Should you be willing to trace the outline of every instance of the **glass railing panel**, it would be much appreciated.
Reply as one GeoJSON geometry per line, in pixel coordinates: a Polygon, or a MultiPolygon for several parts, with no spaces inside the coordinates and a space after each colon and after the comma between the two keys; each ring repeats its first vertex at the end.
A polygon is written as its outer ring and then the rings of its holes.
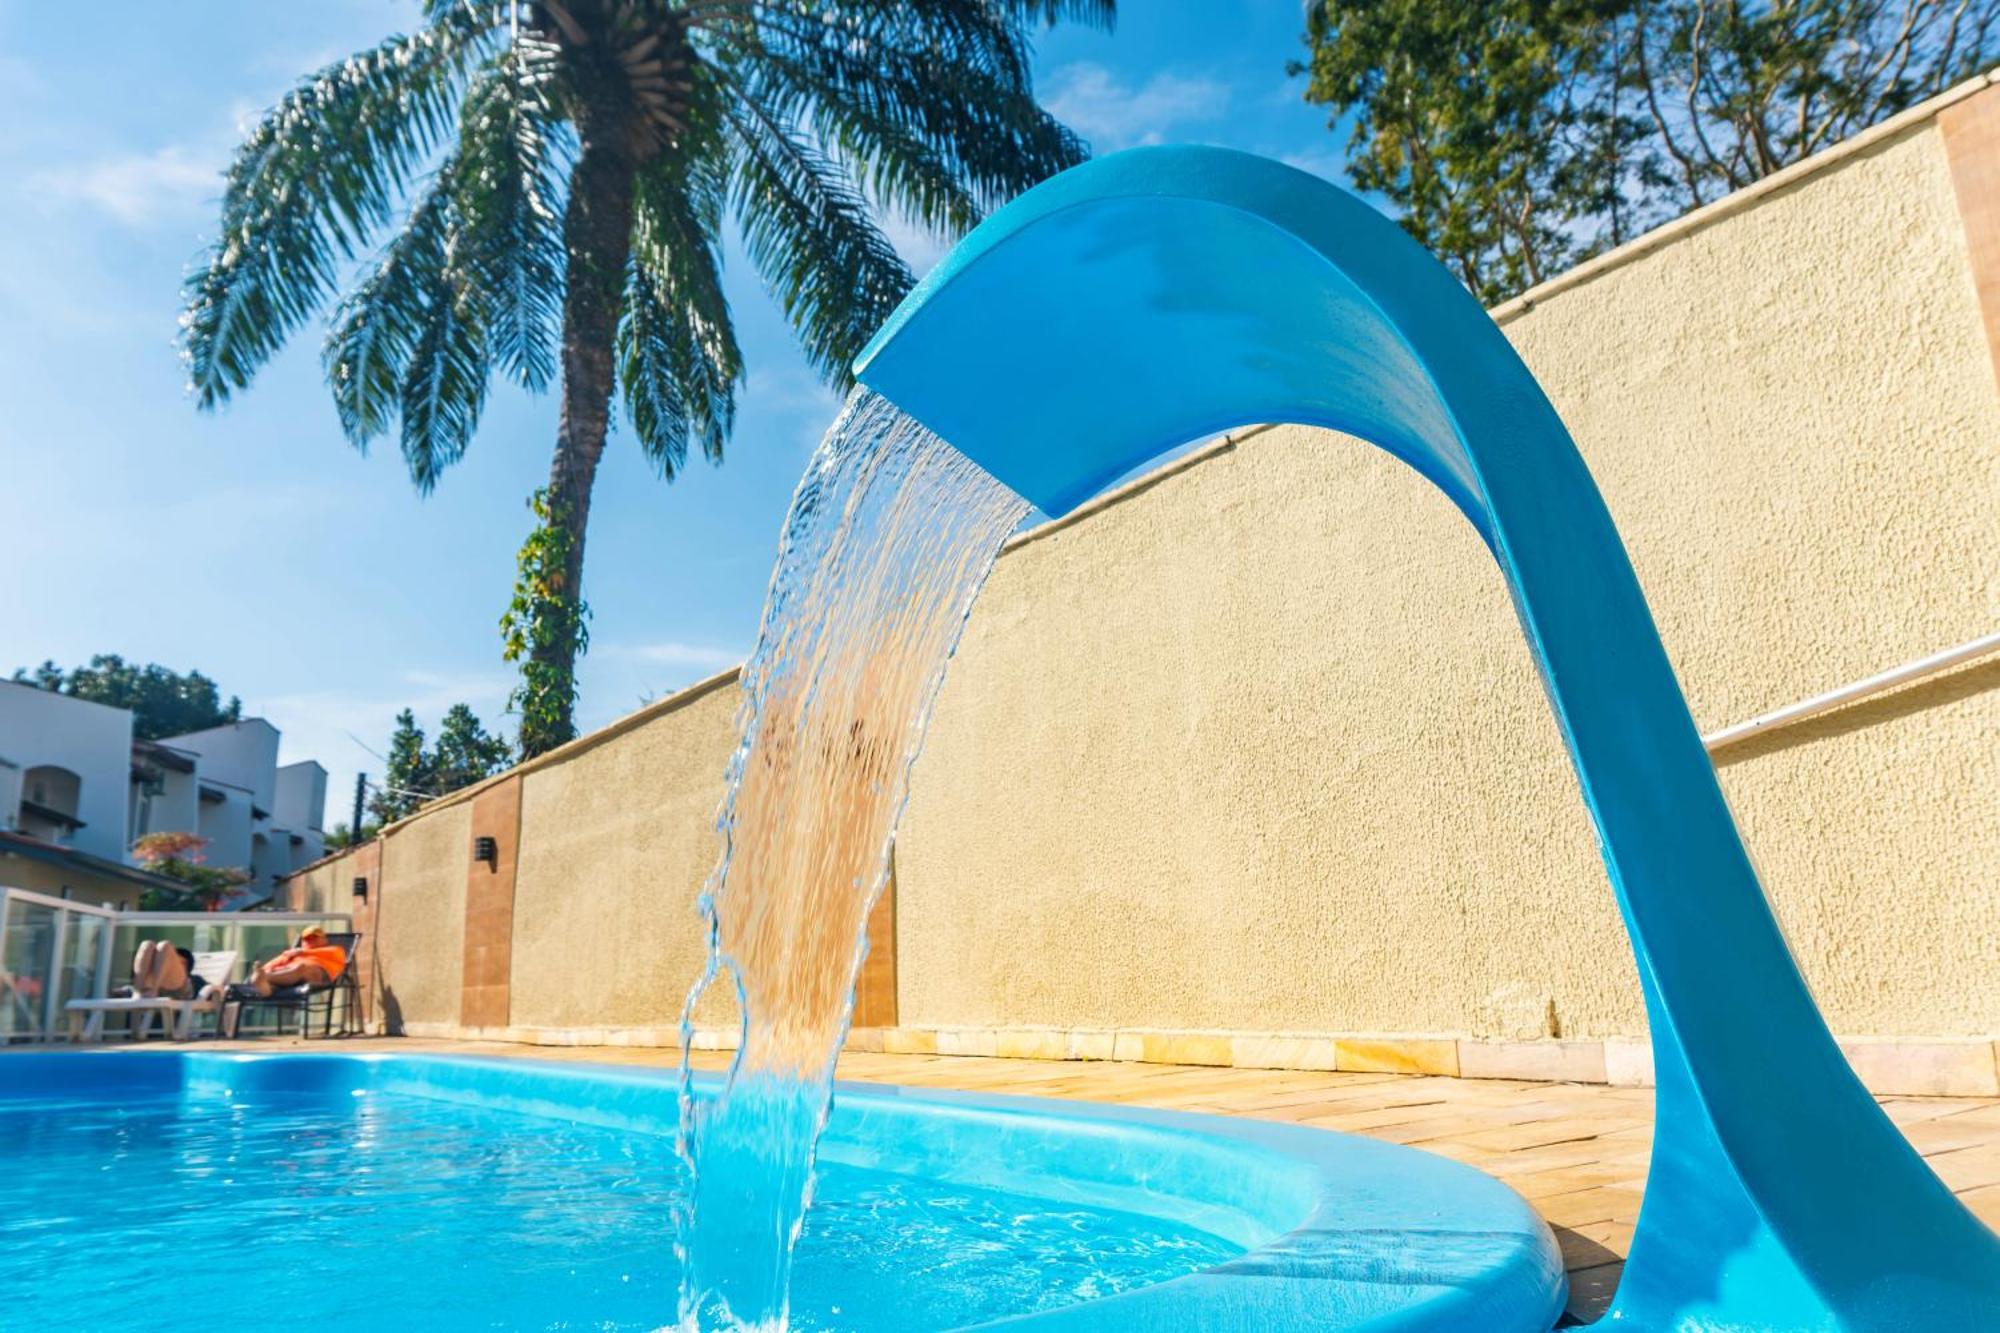
{"type": "MultiPolygon", "coordinates": [[[[237,914],[114,912],[13,889],[0,888],[0,1042],[47,1040],[61,1035],[67,1022],[63,1006],[73,999],[99,998],[132,981],[132,963],[141,941],[158,939],[195,953],[227,951],[237,955],[228,977],[203,976],[204,982],[243,981],[254,964],[265,961],[293,945],[304,926],[316,924],[333,933],[351,930],[351,917],[345,914],[275,913],[237,914]]],[[[127,1016],[114,1014],[106,1025],[108,1036],[122,1031],[127,1016]]]]}
{"type": "Polygon", "coordinates": [[[69,1000],[94,998],[98,992],[101,953],[110,932],[110,918],[77,912],[68,912],[55,977],[57,993],[53,1021],[58,1030],[65,1022],[63,1007],[69,1000]]]}
{"type": "Polygon", "coordinates": [[[13,894],[4,897],[4,932],[0,934],[0,1041],[34,1040],[46,1037],[45,1021],[54,971],[54,954],[57,930],[57,908],[13,894]]]}

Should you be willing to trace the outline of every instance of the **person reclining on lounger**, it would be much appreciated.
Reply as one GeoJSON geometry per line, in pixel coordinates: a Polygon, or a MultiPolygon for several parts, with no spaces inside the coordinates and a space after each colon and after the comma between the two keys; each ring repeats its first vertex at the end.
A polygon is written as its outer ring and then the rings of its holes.
{"type": "Polygon", "coordinates": [[[258,997],[267,997],[277,990],[304,985],[319,988],[331,985],[347,966],[347,952],[341,946],[330,943],[324,930],[316,925],[302,931],[297,945],[282,952],[267,962],[254,967],[246,984],[258,997]]]}
{"type": "Polygon", "coordinates": [[[313,926],[302,931],[296,946],[253,968],[248,981],[231,985],[227,988],[223,1010],[219,1017],[218,1032],[223,1038],[235,1038],[239,1033],[244,1005],[268,998],[278,991],[305,988],[309,990],[330,986],[347,967],[347,950],[330,942],[321,927],[313,926]]]}
{"type": "Polygon", "coordinates": [[[131,984],[112,993],[116,998],[134,997],[178,999],[205,998],[220,988],[193,972],[194,955],[191,951],[162,939],[148,939],[138,943],[133,962],[131,984]]]}

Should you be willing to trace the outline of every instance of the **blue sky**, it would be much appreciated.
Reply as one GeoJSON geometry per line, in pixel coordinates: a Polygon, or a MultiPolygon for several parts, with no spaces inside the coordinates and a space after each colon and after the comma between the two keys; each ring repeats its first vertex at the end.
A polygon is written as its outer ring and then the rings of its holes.
{"type": "MultiPolygon", "coordinates": [[[[523,499],[545,478],[555,402],[496,387],[474,447],[427,500],[416,496],[391,442],[365,458],[344,443],[320,375],[317,328],[308,330],[221,414],[195,412],[173,346],[180,278],[212,229],[221,171],[239,134],[301,74],[414,23],[412,0],[206,0],[196,7],[127,1],[94,8],[87,24],[57,5],[0,0],[0,244],[11,261],[0,269],[0,521],[11,572],[0,584],[0,673],[51,658],[68,665],[101,651],[205,671],[284,731],[284,759],[318,758],[333,773],[331,818],[343,818],[356,770],[381,768],[353,738],[381,751],[395,711],[409,705],[427,726],[460,699],[512,732],[501,710],[513,676],[499,656],[496,628],[528,521],[523,499]]],[[[671,486],[651,475],[627,435],[614,434],[599,478],[586,573],[595,644],[582,672],[581,724],[591,728],[742,658],[754,636],[779,524],[799,471],[838,404],[808,369],[746,260],[732,248],[727,278],[750,373],[725,465],[694,465],[671,486]]],[[[1041,97],[1101,152],[1147,142],[1205,142],[1258,151],[1337,178],[1340,141],[1283,71],[1300,48],[1298,0],[1132,0],[1113,35],[1058,27],[1038,40],[1041,97]]],[[[896,242],[921,271],[945,245],[898,227],[896,242]]]]}

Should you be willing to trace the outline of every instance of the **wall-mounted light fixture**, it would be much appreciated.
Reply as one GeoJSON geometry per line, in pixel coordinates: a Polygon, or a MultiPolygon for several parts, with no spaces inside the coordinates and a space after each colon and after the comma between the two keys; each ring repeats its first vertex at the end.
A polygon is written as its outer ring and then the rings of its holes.
{"type": "Polygon", "coordinates": [[[365,902],[369,895],[369,882],[365,876],[358,876],[352,879],[352,896],[357,900],[365,902]]]}
{"type": "Polygon", "coordinates": [[[491,868],[497,870],[498,851],[496,839],[490,836],[479,836],[474,838],[473,854],[476,861],[484,862],[491,868]]]}

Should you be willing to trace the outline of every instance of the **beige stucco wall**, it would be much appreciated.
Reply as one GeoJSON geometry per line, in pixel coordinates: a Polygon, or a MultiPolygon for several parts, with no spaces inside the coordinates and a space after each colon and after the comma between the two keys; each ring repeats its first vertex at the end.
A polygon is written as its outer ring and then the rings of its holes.
{"type": "MultiPolygon", "coordinates": [[[[703,968],[707,945],[694,902],[717,858],[715,824],[725,767],[734,745],[738,690],[730,679],[605,744],[585,749],[561,764],[531,770],[524,776],[512,976],[512,1023],[519,1027],[668,1028],[678,1024],[689,986],[703,968]]],[[[723,1012],[711,1007],[706,1016],[718,1022],[723,1012]]]]}
{"type": "Polygon", "coordinates": [[[379,1012],[391,1032],[410,1027],[456,1026],[459,1022],[464,955],[466,878],[470,853],[470,803],[449,804],[392,829],[382,843],[381,883],[374,909],[376,980],[379,990],[379,1012]]]}
{"type": "Polygon", "coordinates": [[[355,871],[349,864],[352,854],[337,854],[307,867],[289,879],[273,894],[273,905],[277,910],[299,912],[339,910],[352,912],[354,906],[351,886],[355,871]]]}
{"type": "MultiPolygon", "coordinates": [[[[1635,974],[1588,823],[1498,573],[1465,522],[1413,472],[1358,441],[1285,426],[1247,432],[1008,549],[977,606],[941,696],[897,847],[896,995],[904,1029],[1122,1029],[1576,1038],[1635,1036],[1644,1031],[1635,974]]],[[[1940,136],[1928,120],[1704,217],[1497,314],[1571,427],[1624,533],[1699,723],[1708,731],[2000,627],[2000,408],[1940,136]]],[[[1987,1037],[2000,1031],[2000,664],[1994,661],[1721,753],[1722,779],[1794,946],[1835,1031],[1847,1036],[1987,1037]]],[[[524,767],[512,929],[510,1024],[526,1037],[667,1040],[706,948],[694,902],[717,852],[713,828],[739,695],[722,678],[524,767]]],[[[383,842],[373,924],[388,1025],[446,1032],[460,1019],[470,792],[392,829],[383,842]]],[[[308,907],[341,900],[354,869],[331,862],[299,880],[308,907]]]]}
{"type": "MultiPolygon", "coordinates": [[[[1291,427],[1264,433],[1007,555],[981,598],[942,696],[899,844],[901,1022],[914,1026],[1123,1027],[1591,1036],[1643,1031],[1637,984],[1587,822],[1497,574],[1465,524],[1412,473],[1353,441],[1291,427]]],[[[2000,411],[1940,137],[1928,123],[1502,320],[1571,427],[1621,526],[1700,724],[1710,730],[2000,626],[2000,411]]],[[[2000,1031],[2000,697],[1990,668],[1917,694],[1896,717],[1855,715],[1723,758],[1725,784],[1801,961],[1837,1032],[1973,1036],[2000,1031]]]]}

